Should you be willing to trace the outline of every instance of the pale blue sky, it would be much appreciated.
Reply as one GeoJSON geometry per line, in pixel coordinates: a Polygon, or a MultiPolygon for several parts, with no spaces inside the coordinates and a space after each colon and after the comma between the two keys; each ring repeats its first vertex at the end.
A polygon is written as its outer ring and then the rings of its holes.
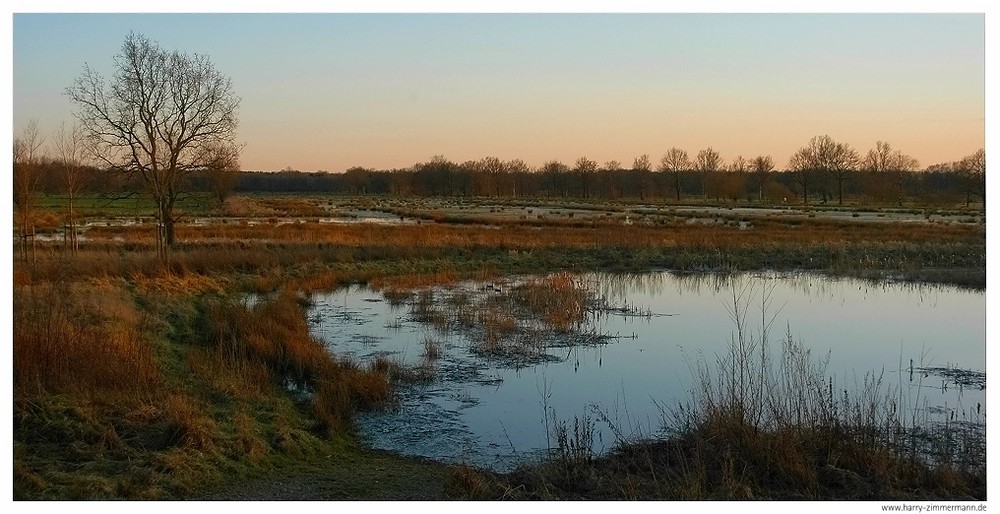
{"type": "Polygon", "coordinates": [[[232,81],[241,100],[239,140],[245,142],[244,169],[342,170],[353,165],[381,168],[408,166],[440,153],[457,162],[492,155],[505,159],[521,158],[534,166],[553,158],[570,164],[582,155],[603,163],[614,158],[627,166],[641,153],[657,159],[673,145],[690,153],[711,145],[726,158],[771,154],[780,166],[814,135],[828,134],[864,152],[880,139],[918,158],[922,165],[958,159],[985,145],[985,31],[983,14],[696,14],[447,14],[16,14],[13,18],[13,130],[17,134],[29,119],[37,119],[42,132],[51,133],[71,117],[72,105],[62,93],[87,63],[110,76],[112,60],[129,30],[141,33],[167,48],[206,54],[232,81]]]}

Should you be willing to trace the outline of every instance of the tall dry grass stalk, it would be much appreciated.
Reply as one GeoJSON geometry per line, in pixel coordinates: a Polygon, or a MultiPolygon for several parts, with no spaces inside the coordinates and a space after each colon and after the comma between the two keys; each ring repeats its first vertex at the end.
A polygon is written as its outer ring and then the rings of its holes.
{"type": "Polygon", "coordinates": [[[847,383],[828,373],[829,354],[818,356],[793,338],[787,326],[777,349],[770,347],[771,325],[769,290],[758,290],[753,283],[733,280],[730,312],[736,327],[728,352],[712,363],[698,362],[694,367],[698,384],[691,402],[676,409],[665,409],[668,432],[705,441],[723,441],[731,448],[739,448],[743,457],[760,459],[787,471],[788,476],[816,488],[823,477],[816,475],[816,459],[822,457],[826,472],[836,473],[842,467],[880,473],[878,480],[892,480],[894,473],[946,468],[973,475],[985,469],[985,447],[983,441],[961,427],[916,422],[908,406],[900,403],[900,393],[878,372],[870,371],[847,383]],[[759,332],[753,333],[748,315],[750,303],[759,293],[761,312],[759,332]]]}

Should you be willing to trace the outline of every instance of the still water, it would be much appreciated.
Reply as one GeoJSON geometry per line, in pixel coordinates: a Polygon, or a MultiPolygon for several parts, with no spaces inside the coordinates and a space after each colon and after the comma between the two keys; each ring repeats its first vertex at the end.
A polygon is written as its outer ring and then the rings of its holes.
{"type": "MultiPolygon", "coordinates": [[[[779,349],[787,333],[819,359],[829,357],[826,373],[843,389],[860,382],[867,373],[881,376],[886,388],[924,420],[934,416],[985,417],[986,322],[985,293],[946,286],[887,282],[881,283],[808,274],[678,275],[666,271],[635,275],[589,274],[574,277],[608,308],[592,312],[579,331],[597,336],[598,344],[572,345],[553,337],[540,358],[518,359],[490,357],[474,350],[481,333],[436,327],[413,314],[414,297],[401,305],[364,286],[352,286],[315,297],[309,316],[313,333],[337,355],[347,355],[364,364],[381,355],[408,366],[432,366],[434,379],[400,388],[398,409],[363,415],[358,421],[360,433],[372,446],[450,462],[461,462],[505,472],[556,445],[552,434],[554,421],[588,417],[595,423],[594,451],[608,451],[618,440],[656,435],[662,429],[665,411],[690,399],[696,383],[695,368],[726,354],[738,328],[732,317],[735,304],[746,314],[746,333],[759,340],[766,325],[768,346],[779,349]],[[936,368],[971,371],[983,381],[960,386],[936,368]],[[424,356],[427,337],[440,342],[441,356],[431,362],[424,356]]],[[[448,310],[448,298],[458,294],[491,294],[518,282],[515,277],[503,283],[471,283],[433,288],[434,298],[448,310]]]]}

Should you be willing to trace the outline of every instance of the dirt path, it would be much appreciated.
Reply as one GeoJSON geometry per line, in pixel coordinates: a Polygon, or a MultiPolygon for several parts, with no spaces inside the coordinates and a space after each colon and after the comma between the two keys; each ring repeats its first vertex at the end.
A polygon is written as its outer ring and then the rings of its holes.
{"type": "Polygon", "coordinates": [[[339,455],[330,456],[325,460],[294,465],[289,469],[276,469],[265,476],[248,480],[234,480],[217,487],[194,499],[232,501],[311,500],[444,500],[444,484],[451,472],[451,467],[433,461],[408,458],[386,452],[361,450],[339,455]]]}

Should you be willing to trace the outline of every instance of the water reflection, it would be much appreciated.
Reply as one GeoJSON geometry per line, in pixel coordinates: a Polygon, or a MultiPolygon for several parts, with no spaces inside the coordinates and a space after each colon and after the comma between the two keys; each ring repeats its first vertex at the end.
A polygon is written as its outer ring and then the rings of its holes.
{"type": "Polygon", "coordinates": [[[426,337],[439,339],[441,354],[434,362],[436,377],[432,382],[401,388],[399,409],[365,416],[358,423],[363,436],[374,446],[455,462],[464,462],[506,470],[550,447],[553,420],[588,415],[598,420],[595,444],[600,452],[622,437],[655,433],[661,428],[664,408],[687,400],[698,385],[692,370],[725,354],[737,331],[732,310],[734,294],[745,298],[745,328],[753,337],[764,338],[762,326],[769,325],[767,338],[776,349],[785,331],[816,355],[830,354],[828,369],[834,391],[852,387],[868,374],[880,376],[897,391],[899,403],[924,420],[942,416],[963,419],[985,418],[985,390],[966,385],[941,385],[943,370],[985,370],[985,293],[943,286],[828,278],[812,274],[778,273],[731,275],[654,273],[640,274],[586,274],[576,277],[599,301],[579,331],[601,336],[600,344],[574,345],[556,333],[540,332],[537,349],[544,359],[501,359],[481,351],[486,331],[460,327],[459,316],[474,320],[476,312],[467,312],[475,297],[496,295],[528,278],[518,276],[501,282],[428,289],[402,302],[356,285],[319,297],[309,315],[315,333],[336,353],[350,355],[363,363],[381,355],[415,367],[422,362],[426,337]],[[937,375],[908,372],[911,358],[914,368],[937,371],[937,375]]]}

